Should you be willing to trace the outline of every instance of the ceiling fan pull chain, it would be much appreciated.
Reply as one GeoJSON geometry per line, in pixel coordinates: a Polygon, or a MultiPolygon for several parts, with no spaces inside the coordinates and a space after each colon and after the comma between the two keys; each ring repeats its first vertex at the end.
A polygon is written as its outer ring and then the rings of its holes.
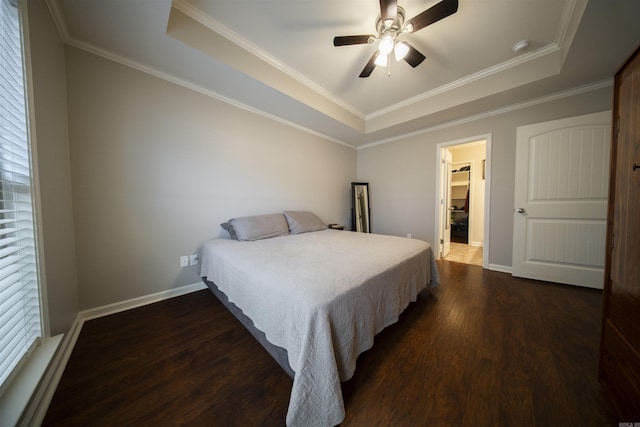
{"type": "Polygon", "coordinates": [[[390,77],[391,73],[391,58],[389,58],[388,61],[388,77],[390,77]]]}

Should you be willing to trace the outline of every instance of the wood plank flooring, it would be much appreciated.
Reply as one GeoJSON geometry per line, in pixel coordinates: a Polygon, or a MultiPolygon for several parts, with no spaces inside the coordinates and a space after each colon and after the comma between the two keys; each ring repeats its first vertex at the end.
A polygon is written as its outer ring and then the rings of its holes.
{"type": "MultiPolygon", "coordinates": [[[[488,271],[476,266],[439,261],[441,284],[428,298],[421,294],[419,300],[408,308],[397,323],[378,334],[374,347],[360,356],[354,378],[342,385],[347,416],[341,426],[618,426],[597,381],[598,349],[600,329],[601,295],[599,291],[513,278],[507,274],[488,271]]],[[[42,425],[49,426],[181,425],[194,426],[284,426],[292,381],[209,291],[205,290],[85,323],[42,425]]]]}

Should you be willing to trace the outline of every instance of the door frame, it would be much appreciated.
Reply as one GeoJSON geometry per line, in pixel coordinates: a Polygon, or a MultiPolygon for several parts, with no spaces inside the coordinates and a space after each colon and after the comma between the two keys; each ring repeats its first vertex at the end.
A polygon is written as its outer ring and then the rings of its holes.
{"type": "Polygon", "coordinates": [[[451,237],[451,222],[448,215],[451,204],[451,163],[452,153],[444,146],[441,150],[443,160],[440,164],[439,174],[441,178],[440,190],[442,195],[440,203],[441,207],[439,211],[438,224],[439,235],[436,237],[438,241],[438,253],[440,257],[446,257],[450,251],[451,237]]]}
{"type": "Polygon", "coordinates": [[[441,220],[442,221],[447,219],[442,217],[441,201],[444,196],[442,193],[442,181],[447,178],[442,176],[441,169],[441,165],[444,158],[444,148],[484,140],[485,142],[485,185],[484,216],[483,262],[483,268],[488,269],[489,263],[490,220],[491,182],[491,148],[492,134],[488,133],[440,143],[436,144],[435,167],[436,174],[435,209],[435,217],[434,234],[437,240],[436,245],[438,250],[434,251],[436,259],[440,259],[441,220]]]}

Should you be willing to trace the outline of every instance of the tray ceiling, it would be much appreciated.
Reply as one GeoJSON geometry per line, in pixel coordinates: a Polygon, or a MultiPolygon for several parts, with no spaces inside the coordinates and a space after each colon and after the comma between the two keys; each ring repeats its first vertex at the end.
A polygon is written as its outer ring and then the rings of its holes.
{"type": "MultiPolygon", "coordinates": [[[[135,2],[118,0],[48,0],[62,37],[67,43],[151,73],[202,92],[355,147],[538,98],[565,91],[588,90],[609,84],[617,68],[640,42],[640,2],[629,0],[460,0],[458,12],[415,33],[406,35],[406,39],[427,57],[415,70],[404,62],[391,61],[391,68],[377,67],[369,78],[359,79],[358,75],[376,48],[376,44],[333,47],[333,36],[374,33],[379,9],[378,1],[262,0],[140,0],[135,2]],[[513,46],[522,40],[529,40],[529,48],[514,53],[513,46]]],[[[400,0],[409,18],[438,3],[433,0],[400,0]]]]}

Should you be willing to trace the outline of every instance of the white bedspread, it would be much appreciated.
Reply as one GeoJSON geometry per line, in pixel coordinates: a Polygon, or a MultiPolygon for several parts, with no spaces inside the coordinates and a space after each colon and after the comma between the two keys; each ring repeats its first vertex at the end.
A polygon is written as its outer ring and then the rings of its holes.
{"type": "Polygon", "coordinates": [[[332,230],[325,230],[250,242],[222,239],[211,240],[203,245],[201,255],[201,276],[212,282],[262,330],[270,342],[287,350],[289,363],[295,374],[286,422],[288,426],[336,426],[343,420],[345,414],[340,384],[353,376],[358,355],[372,346],[375,334],[398,320],[399,315],[427,284],[435,285],[439,281],[430,245],[422,241],[398,237],[332,230]]]}

